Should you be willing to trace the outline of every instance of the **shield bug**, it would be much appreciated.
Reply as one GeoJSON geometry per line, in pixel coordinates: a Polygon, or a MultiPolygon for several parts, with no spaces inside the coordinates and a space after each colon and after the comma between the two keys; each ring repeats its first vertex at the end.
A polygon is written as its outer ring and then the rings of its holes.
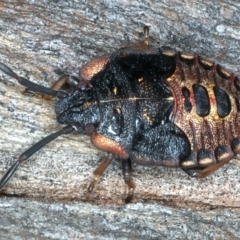
{"type": "Polygon", "coordinates": [[[89,135],[94,145],[108,154],[95,171],[95,176],[88,190],[92,191],[96,183],[115,156],[121,159],[123,176],[124,180],[128,187],[127,203],[131,200],[135,186],[131,176],[131,161],[149,166],[179,167],[192,177],[200,178],[207,176],[232,159],[240,150],[240,99],[239,95],[240,87],[240,79],[219,65],[207,59],[194,55],[177,52],[167,47],[157,48],[149,46],[148,26],[144,28],[145,38],[144,44],[119,49],[111,54],[97,58],[83,66],[80,70],[79,79],[70,79],[68,75],[61,77],[52,88],[41,86],[15,74],[12,70],[0,62],[0,69],[11,77],[15,78],[19,83],[32,91],[44,94],[59,99],[55,107],[57,121],[66,126],[57,132],[47,136],[24,152],[3,177],[0,182],[0,189],[2,189],[17,169],[19,165],[45,145],[59,136],[65,134],[75,133],[89,135]],[[60,89],[67,81],[72,88],[65,90],[60,89]]]}

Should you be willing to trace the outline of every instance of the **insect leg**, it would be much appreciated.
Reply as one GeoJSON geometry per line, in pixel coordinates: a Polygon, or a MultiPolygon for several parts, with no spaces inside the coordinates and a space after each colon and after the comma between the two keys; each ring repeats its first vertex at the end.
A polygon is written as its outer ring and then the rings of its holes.
{"type": "Polygon", "coordinates": [[[212,165],[203,168],[201,169],[197,168],[181,169],[186,172],[189,176],[197,178],[204,178],[208,176],[217,170],[224,165],[228,163],[231,159],[225,159],[227,160],[222,160],[222,161],[212,165]]]}
{"type": "Polygon", "coordinates": [[[148,43],[150,42],[149,39],[149,27],[148,26],[144,26],[144,43],[148,48],[150,44],[148,43]]]}
{"type": "Polygon", "coordinates": [[[5,174],[0,181],[0,190],[3,188],[8,181],[13,175],[17,169],[20,164],[25,161],[29,158],[36,152],[47,144],[55,139],[61,135],[66,134],[68,134],[74,131],[75,129],[71,126],[67,126],[62,129],[44,138],[35,144],[27,150],[22,154],[20,156],[18,159],[12,166],[5,174]]]}
{"type": "Polygon", "coordinates": [[[231,159],[227,159],[225,160],[224,160],[220,162],[213,165],[211,165],[205,168],[198,174],[197,178],[202,178],[206,177],[212,173],[217,170],[224,165],[228,163],[231,159]]]}
{"type": "Polygon", "coordinates": [[[57,91],[61,90],[62,89],[71,88],[76,87],[79,81],[80,80],[75,77],[68,74],[65,74],[59,78],[52,86],[51,89],[57,91]]]}
{"type": "Polygon", "coordinates": [[[144,34],[144,39],[143,43],[136,44],[121,48],[122,49],[126,49],[139,50],[146,49],[150,48],[150,43],[149,32],[149,28],[148,26],[144,26],[143,32],[144,34]]]}
{"type": "Polygon", "coordinates": [[[125,202],[128,203],[130,202],[133,196],[135,185],[135,184],[132,179],[131,174],[131,161],[128,157],[128,159],[122,159],[122,171],[124,180],[128,187],[128,193],[126,199],[125,197],[125,202]]]}
{"type": "MultiPolygon", "coordinates": [[[[51,87],[52,90],[58,91],[63,90],[68,90],[73,88],[76,87],[80,80],[75,77],[68,74],[65,74],[62,76],[56,81],[54,83],[51,87]]],[[[50,96],[45,94],[41,96],[48,101],[52,99],[52,96],[50,96]]],[[[30,89],[26,89],[27,93],[29,90],[30,89]]]]}
{"type": "Polygon", "coordinates": [[[191,168],[187,169],[185,168],[183,168],[181,169],[191,177],[197,178],[197,177],[199,173],[202,169],[191,168]]]}
{"type": "Polygon", "coordinates": [[[113,158],[113,155],[112,154],[108,154],[108,155],[109,156],[101,158],[103,159],[103,160],[94,172],[95,177],[94,178],[88,188],[88,191],[91,192],[92,192],[95,186],[106,169],[110,164],[113,158]]]}
{"type": "Polygon", "coordinates": [[[17,80],[19,83],[20,84],[24,86],[30,90],[34,92],[37,92],[61,99],[65,97],[66,97],[67,93],[60,91],[56,91],[50,88],[46,87],[43,86],[30,81],[22,77],[20,77],[16,74],[8,67],[5,64],[1,63],[0,64],[0,71],[1,69],[4,73],[17,80]]]}

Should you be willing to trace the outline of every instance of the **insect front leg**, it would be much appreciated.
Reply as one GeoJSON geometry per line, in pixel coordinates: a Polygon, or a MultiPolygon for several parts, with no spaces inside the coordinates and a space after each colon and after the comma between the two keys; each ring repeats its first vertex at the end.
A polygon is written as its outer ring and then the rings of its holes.
{"type": "MultiPolygon", "coordinates": [[[[51,87],[52,90],[59,91],[61,90],[66,91],[70,89],[71,89],[75,88],[78,84],[79,83],[79,79],[75,77],[68,74],[64,74],[56,81],[55,81],[51,87]]],[[[52,99],[52,97],[48,95],[44,94],[45,95],[41,95],[41,97],[48,101],[52,99]]],[[[30,89],[26,89],[27,93],[29,90],[30,89]]]]}
{"type": "MultiPolygon", "coordinates": [[[[132,179],[131,174],[131,160],[129,159],[122,159],[122,169],[123,177],[125,182],[128,187],[128,193],[126,199],[125,197],[125,202],[128,203],[130,202],[133,196],[135,185],[132,179]]],[[[112,154],[108,154],[108,156],[107,157],[103,157],[103,160],[94,172],[94,176],[95,175],[91,183],[88,188],[88,192],[92,192],[95,186],[104,172],[110,164],[112,162],[113,156],[112,154]]]]}
{"type": "Polygon", "coordinates": [[[51,89],[56,90],[56,91],[63,90],[76,87],[78,84],[80,80],[74,76],[72,76],[68,74],[65,74],[62,76],[55,82],[54,83],[51,87],[51,89]]]}
{"type": "Polygon", "coordinates": [[[109,156],[101,158],[103,159],[103,160],[94,172],[94,178],[88,188],[88,191],[91,192],[92,192],[95,186],[104,172],[110,164],[112,162],[113,156],[112,154],[108,154],[108,155],[109,156]]]}

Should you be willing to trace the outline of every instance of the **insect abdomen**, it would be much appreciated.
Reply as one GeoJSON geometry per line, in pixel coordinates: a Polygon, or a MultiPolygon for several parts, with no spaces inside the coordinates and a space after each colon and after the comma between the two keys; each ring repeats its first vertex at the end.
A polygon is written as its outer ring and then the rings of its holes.
{"type": "MultiPolygon", "coordinates": [[[[228,71],[211,61],[197,56],[179,53],[175,54],[170,53],[175,58],[176,64],[176,68],[174,74],[169,77],[166,81],[172,92],[175,100],[173,113],[174,117],[173,121],[178,127],[184,131],[190,142],[191,148],[191,155],[181,163],[182,167],[189,168],[200,166],[207,166],[221,161],[225,161],[232,158],[236,154],[240,152],[240,127],[239,100],[240,82],[238,78],[228,71]]],[[[166,54],[169,54],[169,50],[166,54]]]]}

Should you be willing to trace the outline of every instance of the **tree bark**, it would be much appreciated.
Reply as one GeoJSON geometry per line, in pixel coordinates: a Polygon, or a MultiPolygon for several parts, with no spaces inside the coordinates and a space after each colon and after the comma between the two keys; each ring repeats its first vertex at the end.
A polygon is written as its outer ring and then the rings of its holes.
{"type": "MultiPolygon", "coordinates": [[[[109,167],[92,194],[88,193],[87,188],[93,176],[93,172],[99,163],[99,159],[106,154],[94,147],[87,136],[79,135],[67,135],[52,142],[32,156],[30,160],[23,164],[1,192],[0,205],[0,237],[7,239],[95,239],[184,239],[188,238],[203,239],[239,239],[240,211],[240,163],[236,159],[205,179],[198,180],[192,179],[179,169],[155,168],[141,166],[133,164],[133,176],[136,186],[133,203],[125,205],[123,200],[126,192],[126,187],[122,178],[120,161],[115,160],[109,167]]],[[[64,73],[77,75],[80,67],[95,57],[110,53],[122,47],[143,41],[143,25],[150,25],[151,46],[170,46],[184,52],[191,52],[214,60],[239,75],[240,51],[240,3],[231,0],[214,2],[203,0],[182,1],[178,0],[142,1],[30,1],[0,1],[0,61],[9,66],[19,75],[49,87],[64,73]]],[[[55,100],[47,101],[40,96],[35,96],[25,92],[23,87],[10,77],[0,73],[0,127],[1,131],[0,144],[0,177],[15,162],[21,153],[45,136],[62,128],[56,121],[54,111],[55,100]]]]}

